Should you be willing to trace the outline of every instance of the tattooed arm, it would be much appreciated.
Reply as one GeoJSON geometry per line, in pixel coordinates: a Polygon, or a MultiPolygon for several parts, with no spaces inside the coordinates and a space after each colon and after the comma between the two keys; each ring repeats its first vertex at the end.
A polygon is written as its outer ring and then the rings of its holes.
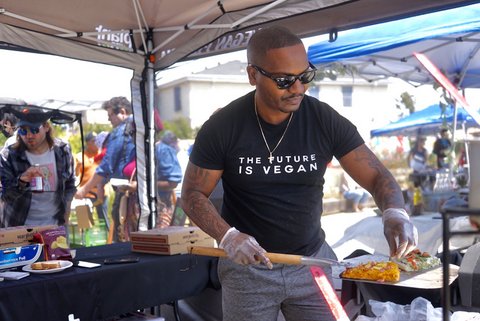
{"type": "Polygon", "coordinates": [[[374,198],[377,205],[382,211],[382,221],[384,225],[384,234],[390,249],[390,256],[399,258],[404,256],[416,247],[418,236],[416,229],[409,219],[409,217],[404,208],[405,205],[402,192],[398,184],[392,175],[383,165],[378,159],[365,145],[361,145],[340,159],[340,163],[346,172],[360,185],[369,191],[374,198]]]}
{"type": "Polygon", "coordinates": [[[198,167],[189,161],[182,184],[181,203],[183,209],[188,216],[198,227],[217,240],[218,244],[230,227],[222,218],[208,198],[221,177],[223,171],[217,170],[210,170],[198,167]]]}
{"type": "Polygon", "coordinates": [[[272,264],[266,255],[266,251],[259,245],[255,238],[239,231],[229,225],[220,215],[208,198],[218,182],[222,174],[221,170],[208,170],[197,166],[189,162],[186,170],[182,187],[181,203],[183,209],[191,220],[199,227],[208,234],[216,239],[220,247],[224,249],[228,257],[236,263],[245,265],[262,263],[271,269],[272,264]]]}
{"type": "Polygon", "coordinates": [[[404,208],[405,205],[401,189],[393,176],[367,146],[361,145],[349,153],[344,156],[339,160],[342,167],[357,183],[370,192],[374,199],[377,205],[382,211],[388,208],[404,208]]]}

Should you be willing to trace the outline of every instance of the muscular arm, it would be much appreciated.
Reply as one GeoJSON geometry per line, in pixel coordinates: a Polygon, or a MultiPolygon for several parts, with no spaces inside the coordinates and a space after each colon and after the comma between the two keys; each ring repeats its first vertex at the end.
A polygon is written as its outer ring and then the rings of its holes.
{"type": "Polygon", "coordinates": [[[377,205],[382,211],[388,208],[404,208],[405,205],[402,192],[396,180],[369,148],[363,144],[344,156],[339,160],[341,165],[344,169],[357,183],[370,192],[374,199],[377,205]]]}
{"type": "Polygon", "coordinates": [[[208,234],[214,238],[220,243],[221,239],[230,227],[222,218],[208,198],[221,177],[223,171],[217,170],[210,170],[198,167],[189,161],[184,177],[184,180],[182,185],[181,202],[183,209],[190,219],[199,227],[208,234]]]}

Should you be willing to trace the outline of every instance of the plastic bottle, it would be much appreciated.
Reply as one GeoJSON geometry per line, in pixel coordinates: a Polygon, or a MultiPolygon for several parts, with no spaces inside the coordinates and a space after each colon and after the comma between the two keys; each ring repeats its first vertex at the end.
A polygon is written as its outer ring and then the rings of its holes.
{"type": "Polygon", "coordinates": [[[415,187],[413,198],[413,206],[412,215],[418,215],[422,214],[423,210],[423,200],[422,193],[420,187],[415,187]]]}

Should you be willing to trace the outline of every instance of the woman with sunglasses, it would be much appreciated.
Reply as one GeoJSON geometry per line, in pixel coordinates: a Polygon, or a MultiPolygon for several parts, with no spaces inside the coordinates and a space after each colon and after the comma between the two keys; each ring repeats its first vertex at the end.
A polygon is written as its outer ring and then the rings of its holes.
{"type": "Polygon", "coordinates": [[[2,199],[4,203],[4,226],[14,226],[63,225],[68,223],[71,202],[76,189],[72,153],[69,145],[62,140],[54,138],[53,129],[49,122],[50,113],[34,107],[27,107],[15,115],[20,119],[17,123],[17,142],[3,150],[1,160],[2,199]],[[42,186],[41,192],[32,187],[40,181],[42,186]]]}
{"type": "MultiPolygon", "coordinates": [[[[336,320],[316,285],[307,266],[272,264],[265,251],[335,259],[335,254],[325,241],[325,231],[321,227],[324,174],[328,163],[336,156],[346,172],[371,193],[383,214],[384,230],[392,256],[402,257],[416,246],[414,228],[405,210],[401,190],[394,178],[367,147],[353,124],[328,105],[304,94],[315,75],[315,67],[310,64],[302,41],[288,30],[280,27],[270,27],[255,32],[247,47],[248,66],[247,70],[249,82],[256,90],[234,101],[210,117],[198,133],[184,177],[182,196],[183,208],[193,222],[217,240],[229,258],[219,258],[218,272],[222,287],[223,321],[248,320],[276,320],[280,309],[286,319],[291,321],[312,320],[336,320]],[[224,196],[221,213],[217,212],[208,198],[220,178],[223,182],[224,196]]],[[[331,267],[324,266],[325,275],[331,275],[331,267]]]]}

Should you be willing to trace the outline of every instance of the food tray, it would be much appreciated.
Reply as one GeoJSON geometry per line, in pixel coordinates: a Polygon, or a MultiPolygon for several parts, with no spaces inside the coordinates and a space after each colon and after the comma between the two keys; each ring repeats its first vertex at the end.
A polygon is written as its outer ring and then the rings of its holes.
{"type": "MultiPolygon", "coordinates": [[[[392,282],[368,280],[357,279],[340,277],[340,273],[343,272],[344,268],[338,268],[333,271],[333,277],[345,280],[366,283],[400,286],[403,287],[427,289],[441,289],[443,285],[443,269],[442,265],[440,265],[427,270],[407,272],[401,271],[400,274],[400,280],[397,282],[392,282]]],[[[388,257],[376,255],[366,255],[357,258],[345,260],[355,265],[371,261],[389,261],[388,257]]],[[[449,268],[449,272],[450,276],[449,281],[450,285],[458,276],[459,267],[451,264],[449,268]]]]}

